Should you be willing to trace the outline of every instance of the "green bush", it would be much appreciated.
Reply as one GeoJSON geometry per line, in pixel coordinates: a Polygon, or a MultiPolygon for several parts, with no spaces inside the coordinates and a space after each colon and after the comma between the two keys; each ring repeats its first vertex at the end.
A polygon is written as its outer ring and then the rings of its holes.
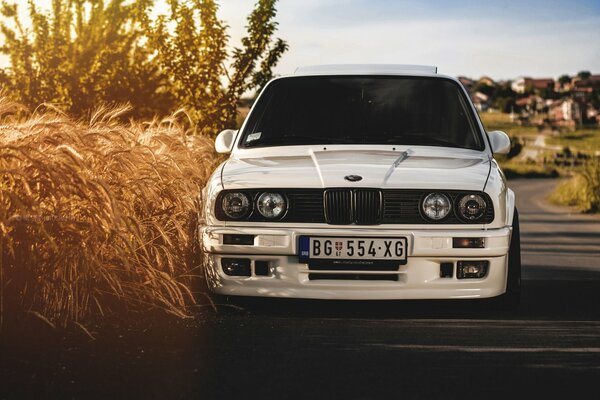
{"type": "Polygon", "coordinates": [[[167,115],[183,107],[196,126],[196,132],[215,135],[222,129],[235,127],[237,107],[242,95],[260,90],[273,75],[272,70],[288,47],[286,42],[276,37],[276,0],[257,0],[247,19],[246,31],[239,46],[232,46],[226,23],[218,17],[219,0],[166,0],[170,12],[154,16],[156,0],[54,0],[50,3],[42,0],[0,0],[0,55],[6,56],[9,66],[0,69],[0,87],[7,96],[33,110],[44,102],[56,105],[73,117],[87,119],[99,104],[131,104],[127,116],[144,119],[167,115]],[[25,3],[28,13],[20,12],[25,3]]]}
{"type": "Polygon", "coordinates": [[[550,200],[556,204],[576,207],[580,211],[591,213],[596,213],[600,212],[600,158],[596,157],[587,162],[583,167],[580,172],[569,180],[561,183],[551,195],[550,200]]]}

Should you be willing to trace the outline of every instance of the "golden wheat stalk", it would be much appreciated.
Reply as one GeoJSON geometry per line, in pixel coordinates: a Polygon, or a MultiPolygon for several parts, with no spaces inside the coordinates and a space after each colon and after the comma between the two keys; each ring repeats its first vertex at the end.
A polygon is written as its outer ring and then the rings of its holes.
{"type": "Polygon", "coordinates": [[[175,116],[163,120],[155,119],[148,122],[121,122],[127,107],[101,107],[86,121],[74,121],[53,108],[43,107],[30,114],[24,113],[23,108],[4,99],[0,99],[0,183],[1,303],[0,314],[23,311],[35,312],[55,323],[64,325],[71,321],[79,322],[93,316],[119,311],[131,312],[158,308],[182,317],[188,315],[188,306],[195,302],[190,288],[192,273],[199,265],[189,265],[189,254],[194,247],[196,217],[199,206],[197,194],[214,166],[215,158],[211,139],[193,135],[175,116]]]}

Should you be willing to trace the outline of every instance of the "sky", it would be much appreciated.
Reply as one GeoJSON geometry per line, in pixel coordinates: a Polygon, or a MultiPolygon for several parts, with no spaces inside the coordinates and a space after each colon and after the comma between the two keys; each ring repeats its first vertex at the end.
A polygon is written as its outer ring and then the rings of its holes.
{"type": "MultiPolygon", "coordinates": [[[[275,72],[280,75],[292,73],[298,66],[320,64],[367,63],[416,64],[435,65],[440,73],[453,76],[463,75],[476,78],[486,75],[496,79],[513,79],[520,76],[549,77],[556,78],[563,73],[572,74],[585,69],[600,74],[600,0],[532,0],[528,1],[502,0],[456,1],[438,0],[407,1],[403,0],[279,0],[277,20],[279,24],[278,36],[289,42],[290,49],[283,57],[275,72]]],[[[233,44],[238,43],[244,32],[245,20],[253,6],[255,0],[220,0],[220,16],[229,26],[233,44]]],[[[34,0],[38,3],[49,3],[51,0],[34,0]]]]}
{"type": "MultiPolygon", "coordinates": [[[[387,63],[436,65],[440,73],[455,76],[464,75],[472,77],[487,75],[495,79],[512,79],[520,76],[551,77],[555,78],[564,73],[573,74],[585,69],[600,74],[600,0],[541,0],[525,1],[503,0],[456,1],[436,0],[411,1],[397,0],[280,0],[278,7],[279,36],[288,41],[290,49],[276,69],[277,74],[292,73],[297,66],[317,64],[361,63],[387,63]]],[[[233,39],[239,37],[243,31],[244,19],[253,5],[253,0],[222,0],[221,15],[230,25],[233,39]]]]}

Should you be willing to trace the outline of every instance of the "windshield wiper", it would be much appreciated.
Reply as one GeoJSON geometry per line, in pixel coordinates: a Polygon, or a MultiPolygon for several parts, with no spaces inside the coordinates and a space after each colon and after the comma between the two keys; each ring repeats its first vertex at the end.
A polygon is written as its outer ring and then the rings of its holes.
{"type": "Polygon", "coordinates": [[[388,143],[408,145],[433,145],[444,146],[457,147],[457,143],[444,140],[433,137],[426,136],[414,134],[409,134],[405,135],[381,138],[383,143],[388,143]]]}

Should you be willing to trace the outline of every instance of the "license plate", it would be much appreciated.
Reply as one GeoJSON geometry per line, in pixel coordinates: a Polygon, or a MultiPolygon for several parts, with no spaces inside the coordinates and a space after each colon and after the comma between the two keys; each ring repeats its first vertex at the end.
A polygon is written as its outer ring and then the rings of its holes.
{"type": "Polygon", "coordinates": [[[301,236],[299,242],[299,256],[300,262],[306,262],[311,259],[343,259],[347,260],[351,259],[370,260],[394,260],[405,263],[407,255],[407,239],[404,237],[386,238],[361,237],[317,237],[301,236]]]}

